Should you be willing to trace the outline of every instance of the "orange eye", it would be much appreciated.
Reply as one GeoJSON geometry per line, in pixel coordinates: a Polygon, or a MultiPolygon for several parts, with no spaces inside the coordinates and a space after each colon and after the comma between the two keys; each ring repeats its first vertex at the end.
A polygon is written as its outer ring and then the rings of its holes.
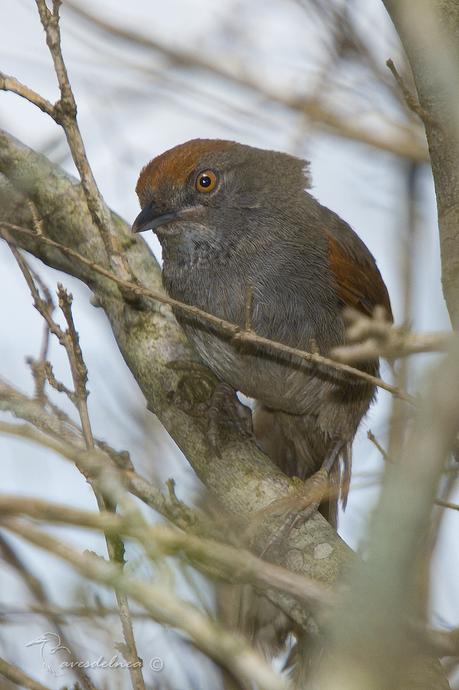
{"type": "Polygon", "coordinates": [[[217,177],[215,173],[211,170],[207,170],[200,172],[197,176],[195,186],[197,191],[201,192],[206,193],[210,192],[214,190],[217,184],[217,177]]]}

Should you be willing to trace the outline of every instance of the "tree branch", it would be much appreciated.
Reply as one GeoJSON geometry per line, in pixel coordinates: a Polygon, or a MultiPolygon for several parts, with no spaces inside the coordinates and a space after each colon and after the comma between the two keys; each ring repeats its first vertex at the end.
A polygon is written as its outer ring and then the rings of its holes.
{"type": "MultiPolygon", "coordinates": [[[[191,305],[186,304],[158,291],[154,291],[143,286],[121,279],[112,272],[58,242],[52,240],[42,234],[37,235],[29,229],[0,221],[0,234],[7,242],[12,243],[10,232],[27,235],[31,238],[55,248],[86,266],[92,271],[104,276],[111,280],[123,289],[125,293],[141,296],[169,306],[205,321],[215,327],[221,333],[227,335],[235,342],[254,346],[266,352],[273,351],[282,355],[340,371],[379,387],[389,392],[396,397],[415,405],[415,399],[410,395],[400,388],[389,383],[382,379],[347,364],[343,352],[346,353],[345,347],[333,350],[339,355],[336,360],[322,355],[317,352],[310,352],[288,346],[283,343],[260,336],[250,328],[242,328],[236,324],[191,305]]],[[[434,343],[428,338],[422,350],[423,340],[419,340],[416,351],[432,351],[437,343],[441,343],[440,338],[434,343]]],[[[349,362],[354,358],[358,361],[351,350],[349,357],[349,362]]],[[[372,356],[377,357],[385,353],[375,352],[372,356]]],[[[388,329],[390,325],[386,323],[385,333],[389,333],[388,329]]],[[[372,319],[366,318],[371,323],[372,319]]]]}
{"type": "Polygon", "coordinates": [[[34,498],[3,495],[0,498],[0,516],[26,516],[48,522],[78,526],[103,531],[112,535],[127,536],[139,541],[149,555],[156,558],[158,551],[165,555],[183,555],[205,574],[232,582],[244,584],[252,584],[259,589],[273,588],[288,594],[316,612],[330,608],[336,602],[336,595],[325,586],[310,579],[290,572],[281,567],[261,559],[244,549],[236,548],[214,540],[202,538],[164,525],[151,526],[141,518],[141,514],[124,516],[106,511],[98,513],[77,509],[34,498]]]}
{"type": "Polygon", "coordinates": [[[459,103],[457,99],[459,66],[459,52],[457,38],[459,30],[459,6],[456,0],[417,0],[415,4],[410,0],[382,0],[398,32],[410,63],[417,89],[420,107],[425,114],[423,118],[428,142],[435,186],[440,235],[443,291],[453,327],[459,330],[459,124],[459,103]]]}
{"type": "Polygon", "coordinates": [[[23,84],[13,77],[0,72],[0,90],[9,91],[18,95],[27,100],[54,119],[55,115],[54,105],[35,91],[23,84]]]}

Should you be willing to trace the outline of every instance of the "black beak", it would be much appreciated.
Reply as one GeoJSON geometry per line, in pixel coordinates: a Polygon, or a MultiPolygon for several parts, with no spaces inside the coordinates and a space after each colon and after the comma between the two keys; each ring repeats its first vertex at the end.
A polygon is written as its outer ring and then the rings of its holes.
{"type": "Polygon", "coordinates": [[[135,233],[142,232],[150,229],[154,231],[160,226],[176,219],[178,215],[174,212],[162,212],[153,202],[142,209],[132,225],[132,232],[135,233]]]}

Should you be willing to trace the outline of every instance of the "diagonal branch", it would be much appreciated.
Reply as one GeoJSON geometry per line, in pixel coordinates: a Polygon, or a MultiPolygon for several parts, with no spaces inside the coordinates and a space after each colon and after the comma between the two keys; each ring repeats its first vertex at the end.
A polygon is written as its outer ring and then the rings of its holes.
{"type": "Polygon", "coordinates": [[[27,690],[50,690],[49,688],[31,677],[15,665],[0,657],[0,675],[18,686],[27,690]]]}
{"type": "MultiPolygon", "coordinates": [[[[346,363],[345,357],[341,356],[342,351],[347,352],[346,347],[335,349],[341,358],[334,359],[324,356],[317,352],[309,352],[260,336],[250,328],[250,322],[246,320],[244,328],[192,305],[186,304],[158,291],[153,291],[141,285],[121,279],[112,272],[94,262],[87,259],[80,254],[41,234],[39,235],[26,228],[0,222],[0,233],[11,245],[9,230],[27,235],[34,239],[57,249],[83,264],[95,272],[108,278],[128,292],[150,299],[205,321],[215,327],[221,333],[229,336],[235,343],[252,345],[267,352],[273,351],[282,355],[340,371],[390,392],[394,396],[415,405],[415,398],[407,393],[402,389],[364,371],[346,363]]],[[[417,343],[417,351],[430,351],[443,348],[443,341],[440,339],[417,343]]],[[[372,347],[370,356],[377,357],[381,354],[376,348],[372,347]]],[[[351,359],[355,353],[351,350],[351,359]]]]}
{"type": "Polygon", "coordinates": [[[127,536],[139,542],[152,559],[160,552],[165,555],[180,555],[188,559],[204,574],[231,582],[237,582],[243,584],[252,584],[261,591],[267,588],[272,588],[290,595],[302,604],[322,613],[336,603],[336,593],[329,590],[326,586],[299,575],[291,573],[284,568],[263,560],[244,549],[236,548],[212,539],[206,539],[164,525],[152,526],[143,519],[141,513],[125,516],[106,511],[99,513],[73,508],[39,499],[1,495],[0,500],[0,516],[27,516],[36,520],[100,530],[112,535],[127,536]]]}

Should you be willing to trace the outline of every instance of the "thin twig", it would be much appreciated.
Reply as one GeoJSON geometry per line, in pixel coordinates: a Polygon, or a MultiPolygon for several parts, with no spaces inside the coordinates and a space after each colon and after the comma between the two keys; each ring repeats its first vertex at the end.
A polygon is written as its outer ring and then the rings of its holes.
{"type": "Polygon", "coordinates": [[[376,437],[372,432],[371,430],[368,430],[367,434],[367,438],[373,443],[380,453],[383,458],[386,462],[392,462],[387,452],[386,451],[379,442],[376,437]]]}
{"type": "Polygon", "coordinates": [[[274,350],[310,363],[322,365],[350,375],[386,390],[397,397],[415,406],[416,400],[413,396],[377,377],[371,375],[366,372],[341,362],[323,356],[318,353],[313,353],[290,347],[282,343],[259,336],[255,333],[241,329],[241,327],[191,305],[186,304],[157,291],[151,290],[143,286],[120,278],[109,270],[86,258],[77,252],[47,237],[37,235],[31,230],[3,222],[0,226],[2,235],[6,229],[26,235],[34,240],[58,249],[68,256],[78,261],[95,272],[111,280],[124,289],[130,291],[135,295],[154,300],[195,317],[204,320],[214,326],[223,333],[229,335],[237,342],[251,344],[268,350],[274,350]]]}
{"type": "MultiPolygon", "coordinates": [[[[86,385],[88,374],[79,342],[79,337],[75,327],[71,308],[72,297],[62,285],[58,284],[58,297],[59,305],[68,327],[64,332],[53,318],[49,300],[42,300],[28,265],[14,245],[10,244],[11,249],[22,272],[31,292],[35,306],[45,321],[49,329],[58,339],[60,344],[65,348],[70,366],[74,388],[73,392],[62,385],[61,389],[66,393],[75,405],[78,411],[87,451],[94,452],[95,444],[87,404],[88,393],[86,385]]],[[[120,613],[120,619],[126,644],[125,648],[132,685],[135,690],[145,690],[144,680],[136,646],[127,598],[125,594],[115,590],[120,613]]],[[[124,546],[118,537],[106,535],[107,549],[111,560],[124,564],[124,546]]],[[[99,489],[91,474],[87,475],[93,490],[100,510],[104,511],[108,509],[116,510],[116,506],[111,504],[99,489]]]]}
{"type": "Polygon", "coordinates": [[[47,7],[46,0],[36,0],[39,16],[46,35],[46,40],[53,62],[60,92],[60,98],[48,113],[64,130],[72,157],[79,174],[89,211],[102,239],[109,261],[115,273],[125,278],[133,278],[124,258],[115,243],[110,212],[101,194],[88,161],[86,151],[77,120],[77,107],[62,52],[61,44],[59,11],[62,0],[53,0],[52,11],[47,7]]]}
{"type": "Polygon", "coordinates": [[[392,360],[413,354],[431,352],[446,352],[452,341],[457,335],[450,331],[436,332],[413,333],[406,326],[407,320],[400,326],[395,326],[387,320],[384,310],[375,309],[373,316],[369,317],[349,307],[344,314],[346,325],[346,344],[332,349],[332,358],[349,363],[364,361],[380,357],[392,360]]]}
{"type": "Polygon", "coordinates": [[[459,505],[448,501],[445,501],[441,499],[436,499],[435,504],[445,508],[451,509],[457,511],[459,511],[459,505]]]}
{"type": "MultiPolygon", "coordinates": [[[[384,460],[388,463],[393,463],[393,461],[387,452],[379,442],[373,433],[369,430],[367,434],[368,439],[373,443],[380,453],[384,460]]],[[[442,499],[438,498],[434,500],[435,505],[437,505],[441,507],[459,511],[459,505],[442,499]]],[[[454,477],[452,481],[455,481],[454,477]]]]}
{"type": "Polygon", "coordinates": [[[425,124],[433,125],[437,126],[437,124],[431,116],[420,104],[418,100],[405,83],[398,71],[392,59],[387,59],[386,64],[394,77],[403,95],[405,102],[409,109],[417,115],[421,120],[425,124]]]}
{"type": "Polygon", "coordinates": [[[0,72],[0,90],[10,91],[24,98],[36,106],[45,113],[52,117],[54,120],[55,114],[55,106],[50,102],[28,87],[23,84],[13,77],[0,72]]]}
{"type": "MultiPolygon", "coordinates": [[[[45,390],[46,383],[49,379],[48,374],[48,365],[51,366],[47,360],[50,342],[50,334],[49,325],[45,322],[43,326],[43,332],[41,348],[38,360],[36,360],[31,357],[27,358],[27,362],[31,368],[32,374],[35,384],[35,397],[40,404],[44,405],[48,400],[45,390]]],[[[48,305],[51,315],[54,310],[54,303],[51,295],[44,284],[39,282],[40,280],[39,276],[35,274],[35,280],[39,283],[48,305]]],[[[35,227],[39,227],[38,222],[35,227]]],[[[32,208],[35,205],[31,204],[32,208]]]]}
{"type": "Polygon", "coordinates": [[[254,286],[250,281],[247,288],[246,302],[245,305],[245,315],[244,328],[246,332],[252,332],[253,303],[254,301],[254,286]]]}

